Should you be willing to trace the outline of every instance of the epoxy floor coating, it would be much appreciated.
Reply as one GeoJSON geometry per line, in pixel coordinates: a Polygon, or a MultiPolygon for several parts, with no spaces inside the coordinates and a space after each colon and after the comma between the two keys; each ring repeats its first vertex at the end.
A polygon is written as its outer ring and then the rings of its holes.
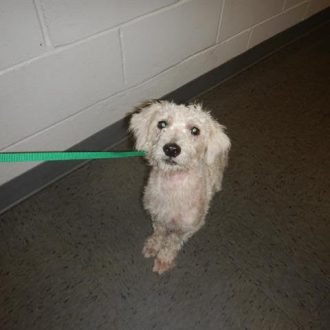
{"type": "MultiPolygon", "coordinates": [[[[233,145],[230,155],[230,165],[225,175],[223,191],[215,196],[205,225],[184,247],[178,259],[178,266],[167,274],[160,277],[152,273],[152,261],[143,258],[141,251],[144,240],[151,231],[151,224],[141,205],[141,195],[148,169],[142,159],[123,159],[91,162],[57,182],[0,216],[0,326],[1,330],[24,329],[279,329],[326,329],[330,328],[329,311],[329,293],[330,137],[330,30],[329,25],[318,29],[277,52],[272,56],[198,97],[228,129],[233,145]]],[[[124,142],[118,149],[128,149],[124,142]]]]}

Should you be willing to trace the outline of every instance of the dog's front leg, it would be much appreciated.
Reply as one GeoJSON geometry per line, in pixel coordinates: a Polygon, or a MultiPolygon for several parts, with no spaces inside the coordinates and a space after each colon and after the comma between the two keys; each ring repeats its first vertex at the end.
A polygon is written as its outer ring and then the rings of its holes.
{"type": "Polygon", "coordinates": [[[162,246],[158,253],[154,263],[153,271],[161,274],[169,270],[175,266],[175,260],[180,250],[183,245],[198,229],[191,231],[183,233],[179,231],[170,233],[164,238],[162,246]]]}
{"type": "Polygon", "coordinates": [[[169,233],[166,237],[160,250],[154,262],[153,271],[161,274],[169,270],[175,266],[175,260],[178,253],[181,248],[183,240],[180,234],[174,233],[169,233]]]}
{"type": "Polygon", "coordinates": [[[153,222],[154,233],[146,239],[142,253],[143,253],[144,257],[148,258],[151,257],[155,257],[161,248],[166,235],[166,231],[165,227],[161,224],[156,222],[153,222]]]}

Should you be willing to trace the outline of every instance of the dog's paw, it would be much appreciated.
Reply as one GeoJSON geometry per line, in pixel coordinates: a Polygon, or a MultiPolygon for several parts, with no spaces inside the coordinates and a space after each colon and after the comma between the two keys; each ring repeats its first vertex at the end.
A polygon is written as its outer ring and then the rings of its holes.
{"type": "Polygon", "coordinates": [[[158,253],[161,248],[162,242],[160,238],[154,235],[151,235],[146,241],[143,249],[142,252],[145,258],[155,257],[158,253]]]}
{"type": "Polygon", "coordinates": [[[149,244],[145,244],[144,249],[143,247],[142,253],[145,258],[155,257],[157,254],[158,252],[159,251],[152,246],[147,245],[149,244]]]}
{"type": "Polygon", "coordinates": [[[168,271],[174,267],[175,265],[175,264],[174,260],[170,261],[159,259],[161,258],[156,258],[154,262],[153,271],[154,272],[158,273],[160,275],[167,271],[168,271]]]}

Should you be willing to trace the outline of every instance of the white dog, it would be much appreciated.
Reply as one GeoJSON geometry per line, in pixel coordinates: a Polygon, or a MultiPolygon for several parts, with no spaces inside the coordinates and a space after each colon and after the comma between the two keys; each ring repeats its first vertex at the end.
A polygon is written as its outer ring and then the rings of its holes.
{"type": "Polygon", "coordinates": [[[230,140],[224,132],[224,127],[214,120],[209,113],[202,110],[201,105],[195,104],[184,106],[165,101],[153,101],[139,108],[137,113],[133,114],[130,123],[130,129],[136,137],[136,148],[146,152],[146,157],[152,167],[149,179],[144,194],[144,206],[152,218],[154,233],[146,240],[143,250],[144,257],[155,257],[153,271],[161,274],[174,266],[176,256],[185,241],[201,228],[204,222],[213,194],[221,189],[223,173],[227,163],[228,154],[230,147],[230,140]]]}

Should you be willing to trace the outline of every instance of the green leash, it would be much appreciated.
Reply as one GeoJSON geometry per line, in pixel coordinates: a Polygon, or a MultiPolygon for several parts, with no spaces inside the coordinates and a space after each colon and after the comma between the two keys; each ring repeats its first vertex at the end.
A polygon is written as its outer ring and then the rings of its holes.
{"type": "Polygon", "coordinates": [[[111,159],[133,157],[141,157],[145,155],[145,153],[141,151],[135,151],[113,152],[81,152],[76,152],[18,152],[0,153],[0,162],[28,162],[51,161],[78,160],[97,159],[111,159]]]}

